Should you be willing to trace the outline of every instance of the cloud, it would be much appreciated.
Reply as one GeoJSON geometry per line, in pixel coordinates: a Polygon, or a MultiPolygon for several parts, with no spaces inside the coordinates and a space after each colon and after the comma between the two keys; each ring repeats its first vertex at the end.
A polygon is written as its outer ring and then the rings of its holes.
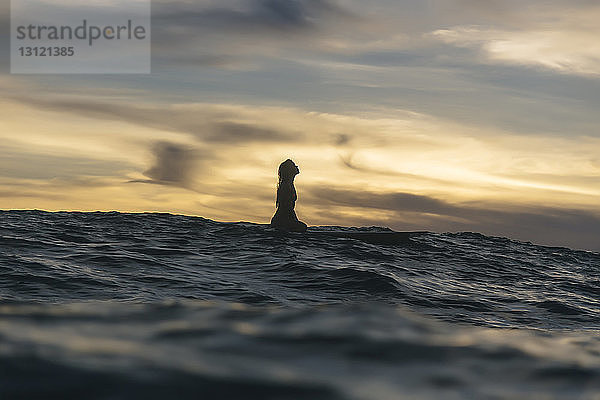
{"type": "Polygon", "coordinates": [[[210,143],[237,143],[260,142],[297,142],[303,140],[303,135],[300,133],[294,135],[290,133],[286,133],[276,130],[246,123],[227,122],[223,122],[213,124],[212,133],[203,139],[210,143]]]}
{"type": "MultiPolygon", "coordinates": [[[[116,120],[138,125],[135,129],[125,125],[118,129],[137,132],[127,145],[139,148],[140,140],[145,148],[152,140],[172,140],[174,134],[181,134],[178,140],[208,148],[214,154],[236,151],[236,147],[243,146],[247,155],[263,160],[266,149],[277,152],[270,155],[301,152],[318,164],[333,163],[336,179],[348,174],[344,169],[362,172],[361,176],[352,175],[361,182],[368,178],[373,184],[387,187],[403,185],[417,191],[463,193],[479,196],[486,191],[506,196],[506,190],[519,190],[521,197],[530,199],[544,190],[555,198],[562,194],[583,195],[599,193],[593,181],[572,178],[597,175],[597,169],[591,161],[596,158],[599,141],[590,137],[554,138],[545,136],[527,137],[494,130],[453,123],[414,113],[400,113],[394,118],[373,118],[323,113],[308,113],[300,109],[199,103],[185,104],[132,104],[103,97],[55,96],[21,97],[20,101],[44,110],[56,111],[75,116],[85,126],[90,124],[80,117],[93,118],[103,122],[116,120]],[[345,142],[343,150],[351,156],[340,156],[340,132],[352,137],[352,142],[345,142]],[[537,182],[536,174],[544,174],[543,182],[537,182]],[[150,127],[153,131],[145,133],[138,127],[150,127]],[[548,184],[549,175],[557,177],[552,184],[548,184]],[[402,181],[395,181],[387,177],[400,177],[402,181]],[[563,176],[570,176],[572,185],[563,176]],[[144,138],[149,134],[153,136],[151,140],[144,138]]],[[[72,119],[59,116],[67,127],[72,119]]],[[[567,201],[562,197],[557,203],[567,201]]],[[[144,161],[138,157],[137,164],[144,161]]]]}
{"type": "Polygon", "coordinates": [[[393,171],[389,169],[377,168],[369,166],[359,165],[353,161],[353,154],[346,156],[340,156],[341,163],[346,167],[353,170],[369,174],[373,174],[387,176],[399,177],[409,179],[424,181],[424,180],[434,182],[447,184],[451,182],[443,179],[438,179],[422,175],[393,171]]]}
{"type": "MultiPolygon", "coordinates": [[[[567,74],[539,73],[539,68],[514,68],[525,64],[495,61],[493,67],[486,56],[478,57],[480,44],[466,48],[444,44],[438,39],[422,39],[422,30],[452,29],[475,22],[480,23],[479,29],[506,32],[540,29],[538,25],[551,18],[542,12],[536,17],[529,7],[510,0],[501,8],[511,15],[505,20],[485,3],[472,12],[472,5],[443,0],[448,4],[440,12],[441,0],[427,6],[408,1],[390,2],[380,1],[363,5],[356,1],[339,1],[339,7],[362,16],[359,24],[338,22],[324,18],[312,22],[320,27],[315,32],[309,28],[290,30],[298,33],[288,35],[273,31],[241,32],[234,26],[211,27],[184,21],[180,27],[175,20],[159,23],[154,41],[166,40],[155,53],[155,65],[163,63],[151,80],[118,78],[118,85],[135,86],[160,93],[160,97],[175,96],[193,101],[239,102],[307,106],[321,111],[362,113],[365,109],[402,108],[485,127],[494,126],[526,134],[580,135],[593,133],[600,119],[600,114],[594,112],[598,102],[598,88],[586,79],[567,74]],[[392,33],[407,35],[404,43],[377,43],[391,38],[392,33]],[[405,23],[410,17],[419,23],[419,31],[407,32],[405,23]],[[520,28],[515,21],[515,13],[522,19],[520,28]],[[451,16],[446,15],[446,8],[454,8],[451,16]],[[489,20],[478,18],[480,14],[488,16],[489,20]]],[[[265,6],[259,2],[229,0],[222,2],[213,1],[191,2],[165,2],[164,13],[188,8],[199,13],[209,10],[219,10],[247,16],[264,13],[265,6]]],[[[169,106],[174,118],[165,117],[159,122],[148,116],[149,123],[169,129],[166,124],[182,118],[169,106]]],[[[201,123],[184,129],[213,136],[201,123]]],[[[95,90],[104,83],[97,77],[85,78],[93,82],[90,89],[95,90]]],[[[61,82],[61,91],[75,81],[58,78],[61,82]]]]}
{"type": "Polygon", "coordinates": [[[159,142],[154,145],[152,150],[155,160],[151,168],[144,172],[144,175],[151,179],[145,180],[134,180],[129,182],[134,183],[147,183],[172,186],[187,188],[191,188],[194,183],[194,175],[197,166],[200,161],[201,154],[198,150],[174,143],[168,142],[159,142]]]}
{"type": "Polygon", "coordinates": [[[190,2],[163,0],[153,2],[153,51],[154,67],[164,65],[170,68],[194,65],[233,70],[252,70],[268,68],[269,59],[279,60],[296,57],[301,52],[329,52],[334,51],[353,52],[354,46],[369,42],[378,43],[392,35],[374,34],[366,19],[348,7],[346,3],[333,0],[233,0],[190,2]]]}
{"type": "MultiPolygon", "coordinates": [[[[310,186],[304,193],[300,193],[302,201],[318,209],[327,209],[331,216],[343,208],[384,211],[389,213],[386,222],[396,229],[411,229],[439,231],[470,231],[498,235],[525,240],[532,240],[544,244],[600,251],[597,239],[600,234],[600,216],[592,212],[580,209],[545,207],[520,206],[513,204],[498,205],[472,202],[468,203],[452,203],[429,196],[398,192],[379,192],[333,187],[324,187],[310,186]],[[404,221],[413,221],[408,224],[404,221]]],[[[364,213],[358,212],[354,214],[358,216],[364,213]]],[[[384,220],[379,218],[380,223],[384,220]]]]}
{"type": "Polygon", "coordinates": [[[126,102],[120,102],[97,100],[92,100],[75,96],[64,97],[60,96],[38,97],[16,95],[11,98],[20,102],[37,108],[103,120],[116,120],[156,129],[187,134],[203,142],[215,144],[236,144],[262,142],[301,142],[305,140],[304,134],[280,127],[276,128],[264,126],[258,121],[263,115],[259,112],[252,112],[246,107],[223,106],[207,104],[132,105],[126,102]]]}
{"type": "Polygon", "coordinates": [[[204,67],[228,69],[234,69],[240,65],[241,60],[235,56],[230,55],[198,54],[188,54],[184,55],[182,54],[173,58],[165,60],[161,60],[161,63],[175,63],[179,65],[190,67],[204,67]]]}
{"type": "Polygon", "coordinates": [[[153,55],[174,61],[179,57],[189,58],[189,54],[202,54],[202,58],[235,58],[238,63],[244,57],[249,58],[269,52],[269,48],[276,52],[283,42],[296,48],[299,38],[319,40],[319,35],[344,22],[359,19],[352,13],[331,0],[223,0],[219,2],[186,2],[167,0],[153,2],[153,55]]]}
{"type": "Polygon", "coordinates": [[[118,178],[101,176],[85,175],[83,173],[76,175],[77,171],[72,171],[72,176],[62,176],[50,178],[30,177],[24,179],[19,177],[9,178],[0,177],[0,197],[12,202],[4,205],[5,209],[15,208],[19,209],[32,208],[31,205],[26,206],[18,201],[25,200],[30,200],[30,204],[36,201],[38,205],[33,208],[43,208],[48,201],[63,205],[63,209],[68,208],[73,199],[73,191],[79,191],[87,193],[96,190],[105,190],[120,184],[121,180],[118,178]]]}
{"type": "Polygon", "coordinates": [[[121,174],[125,171],[132,169],[132,164],[125,162],[114,160],[107,160],[78,157],[63,155],[46,154],[32,151],[30,148],[28,152],[4,145],[0,145],[0,151],[3,155],[0,159],[0,177],[6,177],[24,179],[37,179],[41,180],[60,179],[70,179],[76,176],[86,176],[86,180],[92,177],[113,176],[121,174]]]}
{"type": "Polygon", "coordinates": [[[153,21],[163,28],[181,31],[182,26],[198,30],[202,29],[214,29],[221,32],[242,32],[246,33],[275,31],[279,32],[309,29],[315,29],[321,24],[332,18],[349,18],[351,14],[334,2],[329,0],[249,0],[241,3],[229,0],[224,0],[217,6],[211,5],[207,7],[206,2],[202,3],[174,1],[158,1],[153,4],[153,21]]]}
{"type": "Polygon", "coordinates": [[[46,192],[24,191],[4,190],[0,190],[0,198],[30,198],[60,200],[66,200],[69,198],[65,195],[52,194],[46,192]]]}
{"type": "Polygon", "coordinates": [[[10,69],[10,55],[9,57],[10,49],[10,1],[4,1],[0,3],[0,54],[2,55],[0,58],[0,73],[8,73],[10,69]]]}
{"type": "Polygon", "coordinates": [[[350,144],[353,139],[354,138],[350,135],[343,133],[338,133],[340,134],[335,134],[333,137],[333,141],[335,145],[340,146],[344,146],[350,144]]]}
{"type": "MultiPolygon", "coordinates": [[[[431,36],[443,42],[457,46],[479,49],[487,62],[508,64],[543,68],[561,73],[588,76],[600,76],[600,45],[597,39],[600,32],[598,28],[563,26],[559,25],[555,27],[539,27],[534,26],[524,30],[506,30],[477,26],[458,26],[447,29],[440,29],[432,32],[431,36]]],[[[595,14],[600,17],[600,12],[595,14]]]]}
{"type": "Polygon", "coordinates": [[[351,207],[368,208],[397,211],[401,210],[405,211],[443,215],[449,215],[456,212],[455,207],[443,201],[427,196],[399,192],[389,193],[378,193],[366,191],[358,191],[354,189],[348,189],[316,187],[310,187],[308,193],[310,197],[313,201],[318,201],[320,204],[327,203],[351,207]]]}

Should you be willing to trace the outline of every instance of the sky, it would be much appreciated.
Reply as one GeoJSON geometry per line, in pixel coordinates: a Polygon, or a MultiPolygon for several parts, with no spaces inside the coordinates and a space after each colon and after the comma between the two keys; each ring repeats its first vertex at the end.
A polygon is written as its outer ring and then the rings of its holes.
{"type": "MultiPolygon", "coordinates": [[[[600,251],[600,24],[600,2],[588,0],[371,0],[155,0],[152,7],[152,74],[40,75],[10,74],[6,55],[0,61],[0,209],[23,209],[181,213],[223,221],[268,223],[274,212],[278,164],[290,157],[299,165],[297,215],[309,225],[386,226],[396,230],[423,230],[439,232],[471,231],[549,245],[600,251]]],[[[8,55],[10,9],[6,0],[0,4],[0,47],[8,55]]]]}

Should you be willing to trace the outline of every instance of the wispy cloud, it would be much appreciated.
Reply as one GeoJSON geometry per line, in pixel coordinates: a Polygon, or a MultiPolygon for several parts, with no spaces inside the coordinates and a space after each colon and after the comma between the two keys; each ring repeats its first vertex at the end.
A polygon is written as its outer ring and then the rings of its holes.
{"type": "Polygon", "coordinates": [[[252,65],[267,55],[275,56],[284,48],[320,47],[333,40],[328,34],[345,24],[352,24],[356,27],[362,18],[334,0],[254,0],[244,1],[234,0],[191,2],[161,0],[153,3],[153,55],[159,63],[167,63],[171,66],[201,65],[220,68],[236,68],[243,64],[252,65]]]}
{"type": "Polygon", "coordinates": [[[574,248],[593,249],[600,252],[600,247],[596,239],[600,234],[600,215],[583,209],[523,206],[519,207],[510,204],[454,203],[429,196],[398,192],[379,192],[333,187],[310,187],[305,195],[306,201],[317,207],[327,204],[331,213],[329,221],[334,221],[335,213],[342,215],[345,209],[357,210],[354,215],[370,214],[361,210],[373,210],[389,212],[383,219],[397,230],[422,229],[453,231],[472,231],[505,236],[525,240],[533,240],[544,244],[570,246],[574,248]]]}
{"type": "Polygon", "coordinates": [[[211,123],[211,134],[203,138],[205,141],[215,143],[228,143],[237,144],[247,142],[267,142],[271,143],[284,142],[302,142],[305,136],[301,133],[295,133],[282,131],[248,123],[226,122],[211,123]]]}
{"type": "Polygon", "coordinates": [[[474,26],[464,27],[465,26],[433,31],[432,36],[444,42],[463,47],[471,47],[480,49],[488,62],[494,62],[545,68],[562,73],[596,76],[600,74],[600,45],[597,40],[600,30],[594,31],[561,30],[503,31],[474,26]]]}
{"type": "Polygon", "coordinates": [[[352,14],[332,0],[250,0],[245,2],[226,0],[222,1],[217,5],[210,2],[188,2],[162,0],[155,2],[153,9],[155,22],[161,26],[168,26],[173,29],[187,27],[198,29],[211,29],[221,31],[234,31],[248,33],[282,32],[309,29],[318,29],[320,24],[324,24],[332,19],[351,18],[352,14]]]}
{"type": "Polygon", "coordinates": [[[479,50],[482,62],[532,67],[567,74],[597,77],[600,73],[600,45],[597,40],[600,30],[597,21],[600,16],[600,7],[596,1],[564,1],[560,0],[523,2],[503,1],[476,2],[469,0],[458,0],[469,10],[476,10],[481,18],[466,18],[462,21],[455,19],[452,24],[434,29],[428,36],[451,45],[479,50]]]}
{"type": "Polygon", "coordinates": [[[272,124],[266,126],[259,121],[260,115],[246,107],[209,104],[173,104],[153,105],[131,104],[125,101],[115,101],[110,98],[102,98],[94,99],[87,96],[27,96],[20,95],[12,97],[15,101],[40,109],[87,117],[92,119],[121,121],[155,129],[188,134],[201,141],[209,143],[278,142],[301,142],[306,138],[302,133],[292,130],[280,124],[272,124]]]}

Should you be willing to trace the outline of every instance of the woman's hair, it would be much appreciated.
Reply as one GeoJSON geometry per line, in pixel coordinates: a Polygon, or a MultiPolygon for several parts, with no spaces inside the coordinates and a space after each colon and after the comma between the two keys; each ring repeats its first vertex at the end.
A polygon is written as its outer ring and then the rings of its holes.
{"type": "Polygon", "coordinates": [[[295,175],[296,173],[295,166],[294,162],[290,159],[287,159],[287,160],[281,163],[278,170],[279,182],[280,183],[287,180],[291,180],[295,175]]]}
{"type": "Polygon", "coordinates": [[[277,192],[276,205],[279,206],[280,201],[280,188],[282,183],[288,181],[286,182],[291,182],[297,172],[296,171],[294,162],[290,158],[281,163],[278,169],[278,176],[279,178],[277,188],[277,192]]]}

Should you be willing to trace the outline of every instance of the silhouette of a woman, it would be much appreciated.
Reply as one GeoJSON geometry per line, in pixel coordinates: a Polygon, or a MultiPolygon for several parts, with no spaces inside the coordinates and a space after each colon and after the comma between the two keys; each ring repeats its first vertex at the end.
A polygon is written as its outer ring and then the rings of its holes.
{"type": "Polygon", "coordinates": [[[271,226],[278,229],[299,232],[304,232],[307,228],[306,224],[298,220],[294,209],[297,196],[294,184],[294,178],[299,173],[299,169],[291,159],[288,159],[280,164],[278,172],[279,178],[276,203],[277,209],[271,220],[271,226]]]}

